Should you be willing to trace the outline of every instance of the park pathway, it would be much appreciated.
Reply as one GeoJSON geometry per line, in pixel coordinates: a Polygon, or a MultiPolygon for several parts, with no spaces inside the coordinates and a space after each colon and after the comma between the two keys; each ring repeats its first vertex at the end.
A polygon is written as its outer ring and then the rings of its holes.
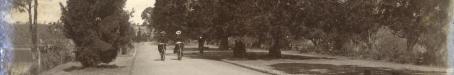
{"type": "MultiPolygon", "coordinates": [[[[166,59],[165,61],[161,61],[158,53],[157,46],[150,43],[145,43],[141,45],[136,47],[137,52],[136,57],[134,60],[133,68],[131,74],[132,75],[266,75],[263,73],[259,72],[248,69],[227,63],[220,61],[205,59],[199,59],[195,58],[183,57],[183,60],[176,60],[176,56],[177,55],[173,54],[171,50],[167,50],[166,59]]],[[[172,45],[166,49],[171,49],[172,45]]]]}

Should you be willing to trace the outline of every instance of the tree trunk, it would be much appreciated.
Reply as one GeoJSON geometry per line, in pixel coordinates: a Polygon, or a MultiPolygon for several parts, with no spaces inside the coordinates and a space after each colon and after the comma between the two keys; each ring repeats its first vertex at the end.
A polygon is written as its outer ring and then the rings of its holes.
{"type": "Polygon", "coordinates": [[[198,40],[199,48],[199,53],[203,54],[204,53],[204,49],[205,45],[204,47],[205,43],[205,39],[203,38],[206,38],[202,36],[202,38],[201,36],[198,40]]]}
{"type": "Polygon", "coordinates": [[[414,46],[415,46],[417,42],[417,38],[407,38],[407,51],[412,51],[414,46]]]}
{"type": "Polygon", "coordinates": [[[220,44],[219,49],[223,50],[227,50],[229,48],[228,43],[228,37],[222,37],[220,40],[220,44]]]}
{"type": "Polygon", "coordinates": [[[242,42],[244,41],[238,40],[235,41],[235,46],[233,50],[234,57],[242,58],[246,56],[246,48],[244,43],[242,42]]]}
{"type": "Polygon", "coordinates": [[[324,47],[322,43],[322,40],[318,38],[315,38],[311,39],[311,40],[314,46],[315,47],[309,49],[314,49],[311,51],[317,52],[321,52],[321,49],[325,48],[324,47]]]}
{"type": "MultiPolygon", "coordinates": [[[[34,24],[33,20],[33,16],[32,13],[33,15],[32,8],[32,2],[29,2],[28,5],[28,10],[27,8],[28,12],[29,17],[28,15],[29,19],[29,28],[30,36],[34,37],[33,36],[34,31],[33,28],[34,30],[33,24],[34,24]]],[[[33,44],[31,49],[33,52],[36,52],[36,49],[33,44]]],[[[32,44],[33,42],[33,38],[29,38],[32,40],[32,44]]]]}
{"type": "Polygon", "coordinates": [[[334,48],[333,52],[329,52],[331,53],[339,55],[345,55],[342,53],[346,53],[345,52],[343,48],[344,42],[347,40],[345,39],[341,39],[344,37],[336,37],[336,39],[334,41],[334,47],[332,48],[334,48]]]}
{"type": "Polygon", "coordinates": [[[33,18],[34,22],[33,20],[32,32],[31,30],[32,34],[32,42],[34,47],[36,48],[38,45],[37,46],[38,41],[37,43],[38,39],[37,34],[38,23],[37,25],[38,18],[37,20],[38,13],[37,9],[38,5],[38,1],[36,0],[34,0],[34,4],[35,3],[33,10],[34,8],[34,13],[33,18]]]}
{"type": "Polygon", "coordinates": [[[37,8],[38,6],[38,1],[36,0],[33,1],[35,2],[34,9],[33,21],[34,19],[33,23],[32,32],[32,41],[35,48],[39,45],[37,45],[38,41],[37,43],[38,39],[37,34],[38,23],[37,25],[38,18],[37,20],[38,12],[37,8]]]}
{"type": "Polygon", "coordinates": [[[314,45],[314,47],[318,47],[319,45],[319,41],[314,38],[309,40],[311,40],[311,41],[314,45]]]}
{"type": "MultiPolygon", "coordinates": [[[[32,13],[33,15],[32,10],[32,5],[30,1],[28,4],[27,12],[28,10],[29,24],[29,29],[30,33],[33,33],[33,17],[32,13]]],[[[32,48],[32,50],[33,50],[33,49],[32,48]]]]}
{"type": "Polygon", "coordinates": [[[271,57],[280,58],[281,56],[281,50],[282,48],[281,43],[282,45],[281,40],[283,39],[278,38],[274,38],[272,42],[272,45],[270,49],[269,50],[269,56],[271,57]]]}
{"type": "Polygon", "coordinates": [[[261,46],[264,40],[262,37],[259,37],[257,42],[256,42],[251,46],[254,48],[261,48],[261,46]]]}
{"type": "Polygon", "coordinates": [[[34,50],[38,52],[38,62],[37,60],[38,64],[38,72],[41,72],[41,54],[39,50],[38,49],[38,36],[37,32],[38,34],[37,30],[38,26],[37,22],[38,24],[37,20],[38,22],[37,16],[38,18],[38,0],[34,0],[34,5],[35,3],[34,8],[34,13],[33,17],[34,17],[32,32],[32,38],[33,48],[36,49],[34,50]]]}

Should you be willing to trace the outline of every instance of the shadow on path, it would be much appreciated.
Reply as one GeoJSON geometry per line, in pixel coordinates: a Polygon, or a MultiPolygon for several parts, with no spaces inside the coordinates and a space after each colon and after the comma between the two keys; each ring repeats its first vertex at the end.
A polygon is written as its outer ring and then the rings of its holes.
{"type": "Polygon", "coordinates": [[[63,69],[63,71],[67,72],[71,72],[71,71],[84,69],[84,67],[76,66],[71,66],[71,67],[63,69]]]}
{"type": "Polygon", "coordinates": [[[124,68],[127,66],[122,66],[112,65],[103,64],[93,67],[88,67],[76,66],[72,66],[68,68],[63,69],[63,71],[67,72],[71,72],[77,70],[82,70],[86,68],[93,68],[108,69],[115,69],[120,68],[124,68]]]}
{"type": "Polygon", "coordinates": [[[305,74],[324,75],[446,75],[446,73],[442,72],[433,72],[421,71],[401,70],[397,70],[386,68],[367,67],[363,67],[352,65],[340,65],[320,64],[316,64],[298,63],[281,63],[277,64],[270,65],[275,69],[291,74],[305,74]]]}
{"type": "Polygon", "coordinates": [[[125,66],[111,65],[99,65],[95,67],[97,68],[110,69],[123,68],[127,67],[125,66]]]}
{"type": "MultiPolygon", "coordinates": [[[[298,63],[280,63],[271,65],[268,66],[273,67],[273,69],[281,71],[290,74],[302,74],[325,75],[445,75],[448,73],[442,72],[423,71],[403,70],[398,70],[386,68],[370,67],[363,67],[352,65],[342,65],[320,64],[298,63]]],[[[306,60],[327,59],[331,59],[335,60],[335,58],[319,57],[302,56],[296,55],[287,55],[283,54],[281,58],[271,58],[267,56],[268,52],[247,52],[247,57],[238,59],[233,57],[233,52],[230,50],[206,50],[204,54],[199,54],[197,49],[191,49],[189,50],[185,50],[184,56],[187,57],[197,59],[205,59],[221,61],[223,59],[227,59],[236,61],[249,60],[264,60],[271,61],[275,59],[279,59],[300,60],[306,60]]]]}
{"type": "Polygon", "coordinates": [[[267,52],[247,52],[247,55],[243,58],[239,59],[235,59],[237,58],[233,57],[233,53],[232,51],[222,50],[224,51],[218,50],[206,51],[205,50],[204,54],[200,54],[196,51],[190,52],[185,52],[184,55],[186,57],[188,57],[196,59],[203,59],[220,60],[225,59],[238,60],[266,60],[283,59],[300,60],[320,59],[333,59],[335,58],[317,57],[302,56],[294,55],[282,55],[282,58],[275,58],[269,57],[267,52]]]}

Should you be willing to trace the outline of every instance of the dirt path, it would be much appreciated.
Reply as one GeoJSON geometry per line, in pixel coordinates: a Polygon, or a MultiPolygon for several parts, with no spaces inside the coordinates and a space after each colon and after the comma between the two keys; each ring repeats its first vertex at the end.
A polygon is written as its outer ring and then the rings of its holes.
{"type": "Polygon", "coordinates": [[[184,57],[182,61],[176,60],[176,55],[171,53],[173,52],[169,50],[167,52],[167,61],[161,61],[157,50],[157,46],[150,43],[140,43],[135,45],[135,51],[133,55],[127,56],[120,56],[113,62],[109,64],[105,64],[98,67],[86,68],[81,68],[81,65],[77,62],[71,62],[66,64],[60,65],[52,69],[41,74],[42,75],[267,75],[264,73],[248,69],[231,64],[220,61],[215,60],[195,58],[189,57],[184,57]]]}
{"type": "MultiPolygon", "coordinates": [[[[142,46],[136,47],[137,49],[137,53],[133,68],[131,73],[133,73],[130,75],[266,75],[263,73],[244,68],[220,61],[205,59],[192,58],[188,57],[184,57],[183,60],[179,61],[180,60],[174,60],[176,59],[176,55],[172,53],[172,51],[171,50],[167,50],[166,55],[167,56],[165,61],[163,61],[159,60],[160,57],[158,53],[157,46],[153,45],[154,46],[150,45],[151,46],[142,46]]],[[[167,49],[171,49],[170,47],[167,49]]]]}

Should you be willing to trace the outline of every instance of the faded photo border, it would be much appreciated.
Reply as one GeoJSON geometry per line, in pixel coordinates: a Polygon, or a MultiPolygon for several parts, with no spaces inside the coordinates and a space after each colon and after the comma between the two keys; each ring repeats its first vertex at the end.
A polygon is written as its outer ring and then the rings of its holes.
{"type": "Polygon", "coordinates": [[[447,44],[448,42],[447,46],[448,44],[447,48],[448,46],[448,55],[447,57],[449,68],[447,69],[448,75],[453,75],[454,73],[454,68],[453,70],[454,64],[454,0],[450,0],[449,7],[449,14],[450,20],[449,27],[447,28],[449,32],[447,38],[448,36],[447,44]]]}
{"type": "Polygon", "coordinates": [[[12,50],[13,46],[11,39],[12,38],[14,38],[10,36],[13,35],[11,23],[9,23],[9,20],[11,20],[10,15],[10,11],[12,7],[12,4],[13,0],[0,0],[0,75],[7,75],[9,63],[10,64],[15,62],[12,62],[13,58],[13,53],[11,53],[13,49],[12,50]]]}
{"type": "MultiPolygon", "coordinates": [[[[13,59],[14,59],[12,51],[9,50],[13,50],[14,44],[12,44],[12,40],[10,39],[15,38],[10,35],[14,35],[13,29],[15,29],[10,25],[14,24],[11,22],[15,22],[11,19],[11,11],[12,5],[14,0],[0,0],[0,75],[5,75],[9,74],[7,72],[8,64],[15,63],[10,61],[13,59]]],[[[447,38],[448,37],[446,46],[448,50],[448,54],[447,58],[448,62],[450,68],[447,69],[448,75],[454,75],[454,27],[454,0],[450,0],[449,13],[450,20],[449,27],[445,28],[449,31],[447,38]]]]}

